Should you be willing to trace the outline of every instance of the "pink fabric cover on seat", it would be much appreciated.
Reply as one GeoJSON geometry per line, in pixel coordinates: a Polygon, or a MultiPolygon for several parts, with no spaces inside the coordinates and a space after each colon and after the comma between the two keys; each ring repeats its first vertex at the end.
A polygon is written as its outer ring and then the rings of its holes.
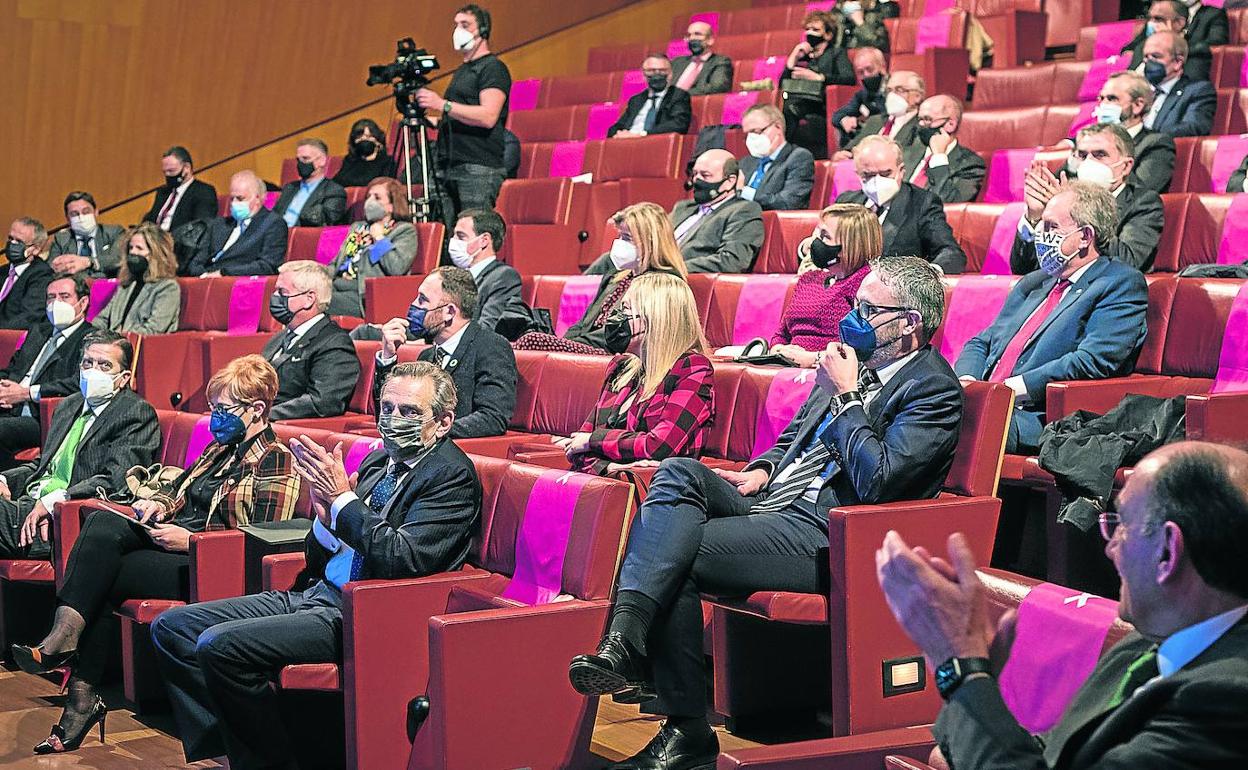
{"type": "MultiPolygon", "coordinates": [[[[1232,307],[1224,332],[1218,370],[1211,390],[1213,394],[1248,392],[1248,282],[1240,288],[1232,307]]],[[[1240,217],[1248,217],[1248,212],[1243,212],[1240,217]]]]}
{"type": "Polygon", "coordinates": [[[1093,59],[1104,59],[1110,56],[1117,55],[1122,49],[1135,35],[1140,22],[1133,20],[1124,21],[1097,25],[1097,36],[1094,46],[1093,59]]]}
{"type": "Polygon", "coordinates": [[[264,199],[263,206],[267,209],[272,210],[280,196],[280,192],[267,192],[264,199]]]}
{"type": "Polygon", "coordinates": [[[1008,203],[1023,200],[1024,181],[1028,168],[1037,153],[1034,149],[1002,149],[994,152],[989,165],[988,185],[984,195],[984,202],[993,203],[1008,203]]]}
{"type": "Polygon", "coordinates": [[[1248,195],[1241,194],[1232,198],[1223,226],[1217,259],[1217,264],[1236,264],[1248,261],[1248,195]]]}
{"type": "Polygon", "coordinates": [[[349,233],[350,226],[345,225],[341,226],[331,226],[323,228],[319,236],[315,258],[320,264],[330,264],[337,255],[349,233]]]}
{"type": "Polygon", "coordinates": [[[267,283],[267,276],[238,277],[231,288],[230,304],[228,315],[227,327],[229,334],[255,334],[258,329],[263,307],[267,304],[268,296],[266,291],[267,283]]]}
{"type": "Polygon", "coordinates": [[[562,337],[570,327],[578,322],[584,317],[586,310],[595,297],[602,282],[601,276],[571,276],[566,279],[560,299],[558,317],[555,321],[555,334],[562,337]]]}
{"type": "Polygon", "coordinates": [[[1073,141],[1079,130],[1095,123],[1095,117],[1094,112],[1096,105],[1096,101],[1081,104],[1069,127],[1067,136],[1073,141]]]}
{"type": "Polygon", "coordinates": [[[1044,583],[1033,588],[1020,604],[1013,651],[1025,650],[1027,654],[1012,654],[1000,676],[1000,688],[1003,699],[1022,726],[1032,733],[1044,732],[1055,724],[1075,694],[1093,670],[1100,656],[1108,632],[1117,617],[1117,602],[1052,584],[1044,583]]]}
{"type": "Polygon", "coordinates": [[[834,202],[837,196],[846,191],[862,189],[862,183],[855,169],[852,158],[834,162],[831,189],[827,203],[830,204],[834,202]]]}
{"type": "Polygon", "coordinates": [[[647,89],[646,79],[644,73],[640,70],[631,70],[625,72],[622,77],[617,102],[626,103],[634,95],[642,92],[647,89]]]}
{"type": "Polygon", "coordinates": [[[86,316],[88,322],[93,321],[108,303],[116,292],[118,285],[118,279],[96,279],[91,284],[90,289],[88,310],[86,316]]]}
{"type": "Polygon", "coordinates": [[[956,9],[956,5],[955,0],[926,0],[924,7],[924,16],[939,14],[952,9],[956,9]]]}
{"type": "Polygon", "coordinates": [[[952,293],[943,326],[940,353],[952,366],[967,342],[990,325],[1000,312],[1013,285],[1013,280],[1007,276],[984,275],[979,276],[965,275],[960,277],[952,293]]]}
{"type": "Polygon", "coordinates": [[[772,80],[774,84],[778,85],[786,63],[783,57],[773,56],[756,60],[754,66],[751,79],[756,80],[767,78],[772,80]]]}
{"type": "Polygon", "coordinates": [[[722,105],[720,117],[720,123],[726,125],[741,124],[744,113],[758,101],[758,92],[748,91],[750,92],[740,92],[727,95],[722,105]]]}
{"type": "Polygon", "coordinates": [[[586,474],[551,469],[542,474],[530,492],[515,545],[515,569],[511,581],[501,596],[531,605],[545,604],[557,599],[561,593],[563,564],[567,549],[570,531],[580,493],[593,477],[586,474]]]}
{"type": "MultiPolygon", "coordinates": [[[[1225,193],[1231,176],[1248,153],[1248,134],[1224,136],[1218,139],[1210,173],[1212,189],[1208,192],[1219,193],[1225,193]]],[[[1228,212],[1228,223],[1231,218],[1228,212]]],[[[1248,63],[1248,56],[1244,59],[1248,63]]]]}
{"type": "Polygon", "coordinates": [[[743,345],[756,338],[770,339],[779,327],[786,294],[793,281],[792,275],[755,275],[748,278],[740,293],[734,318],[732,345],[743,345]]]}
{"type": "Polygon", "coordinates": [[[1116,54],[1095,59],[1091,62],[1082,82],[1078,96],[1078,101],[1083,102],[1095,101],[1101,88],[1107,80],[1110,74],[1123,70],[1130,64],[1130,57],[1120,56],[1116,54]]]}
{"type": "Polygon", "coordinates": [[[935,14],[926,14],[917,21],[915,36],[915,54],[921,54],[930,48],[944,47],[949,45],[950,28],[954,17],[951,13],[944,12],[935,14]]]}
{"type": "Polygon", "coordinates": [[[606,102],[590,105],[586,126],[586,138],[590,140],[607,138],[608,129],[612,126],[619,117],[623,109],[622,105],[612,102],[606,102]]]}
{"type": "Polygon", "coordinates": [[[357,440],[348,450],[344,458],[344,467],[349,475],[358,471],[360,465],[366,456],[373,451],[382,447],[382,441],[379,437],[370,441],[357,440]]]}
{"type": "Polygon", "coordinates": [[[1012,272],[1010,265],[1010,254],[1017,231],[1018,224],[1025,211],[1026,204],[1021,202],[1007,204],[998,218],[993,231],[981,270],[981,274],[1010,276],[1012,272]]]}
{"type": "Polygon", "coordinates": [[[669,42],[666,52],[669,59],[672,59],[689,54],[686,41],[682,39],[676,39],[669,42]]]}
{"type": "Polygon", "coordinates": [[[537,108],[543,79],[535,78],[516,81],[512,82],[508,104],[508,109],[512,112],[530,110],[537,108]]]}
{"type": "Polygon", "coordinates": [[[582,173],[586,144],[583,140],[558,142],[553,146],[548,174],[548,177],[570,177],[577,176],[582,173]]]}
{"type": "Polygon", "coordinates": [[[202,454],[205,449],[213,440],[210,428],[210,415],[205,415],[196,422],[189,437],[185,456],[182,464],[184,468],[189,468],[202,454]]]}
{"type": "Polygon", "coordinates": [[[765,402],[756,419],[756,431],[755,440],[751,456],[755,457],[772,448],[783,431],[809,396],[815,384],[815,371],[811,369],[792,367],[777,371],[769,386],[765,402]]]}

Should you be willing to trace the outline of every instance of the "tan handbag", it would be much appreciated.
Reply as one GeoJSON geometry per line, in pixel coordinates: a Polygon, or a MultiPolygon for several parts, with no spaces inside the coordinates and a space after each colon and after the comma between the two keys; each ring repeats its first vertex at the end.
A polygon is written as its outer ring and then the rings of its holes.
{"type": "Polygon", "coordinates": [[[165,466],[158,463],[150,466],[134,466],[126,472],[125,483],[132,500],[145,500],[152,499],[159,494],[169,495],[179,477],[186,472],[183,468],[172,466],[165,466]]]}

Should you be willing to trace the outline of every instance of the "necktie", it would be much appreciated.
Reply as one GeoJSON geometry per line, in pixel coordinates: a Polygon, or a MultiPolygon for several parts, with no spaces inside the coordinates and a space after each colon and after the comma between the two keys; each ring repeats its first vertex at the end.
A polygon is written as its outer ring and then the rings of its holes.
{"type": "Polygon", "coordinates": [[[32,382],[39,377],[45,367],[56,350],[62,337],[61,332],[56,331],[43,347],[29,371],[29,380],[32,382]]]}
{"type": "Polygon", "coordinates": [[[895,122],[895,118],[889,117],[886,121],[880,135],[887,136],[891,136],[891,132],[895,122]]]}
{"type": "Polygon", "coordinates": [[[770,156],[759,159],[759,164],[749,181],[748,186],[757,189],[760,187],[767,169],[773,160],[770,156]]]}
{"type": "Polygon", "coordinates": [[[88,257],[92,256],[90,244],[90,238],[85,236],[78,236],[79,247],[77,254],[80,256],[84,256],[88,257]]]}
{"type": "Polygon", "coordinates": [[[8,274],[2,288],[0,288],[0,302],[3,302],[7,297],[11,291],[18,276],[16,271],[11,265],[8,274]]]}
{"type": "Polygon", "coordinates": [[[449,357],[446,351],[442,347],[435,345],[433,348],[433,360],[436,365],[444,369],[446,368],[446,363],[449,357]]]}
{"type": "Polygon", "coordinates": [[[1012,375],[1020,357],[1032,337],[1059,305],[1065,291],[1071,284],[1068,280],[1059,280],[1051,290],[1043,304],[1026,320],[1007,345],[991,374],[990,380],[994,382],[1003,382],[1012,375]]]}
{"type": "Polygon", "coordinates": [[[703,68],[704,64],[703,60],[699,58],[693,58],[688,65],[675,85],[681,89],[687,91],[693,86],[703,68]]]}
{"type": "Polygon", "coordinates": [[[1134,694],[1137,689],[1153,678],[1159,675],[1157,647],[1153,646],[1129,665],[1118,686],[1106,706],[1107,711],[1115,709],[1134,694]]]}
{"type": "Polygon", "coordinates": [[[910,181],[913,185],[921,188],[925,188],[928,177],[927,172],[931,157],[930,152],[925,155],[916,172],[913,176],[910,181]]]}
{"type": "Polygon", "coordinates": [[[292,349],[297,337],[295,330],[287,330],[280,346],[269,362],[276,364],[284,360],[292,349]]]}
{"type": "Polygon", "coordinates": [[[683,244],[686,239],[690,236],[700,222],[711,210],[710,205],[699,205],[697,213],[680,223],[675,232],[676,239],[678,244],[683,244]]]}
{"type": "MultiPolygon", "coordinates": [[[[397,488],[399,478],[408,469],[403,464],[394,462],[373,489],[370,496],[369,507],[376,511],[382,510],[393,496],[397,488]]],[[[354,581],[360,578],[364,562],[364,556],[357,550],[353,554],[349,580],[354,581]]]]}
{"type": "Polygon", "coordinates": [[[91,414],[90,410],[85,410],[75,421],[50,462],[43,477],[32,486],[38,490],[38,497],[53,491],[65,489],[69,486],[76,457],[76,453],[85,429],[86,424],[91,414]]]}
{"type": "Polygon", "coordinates": [[[650,109],[645,118],[643,124],[643,130],[649,133],[654,129],[657,120],[658,100],[658,94],[653,94],[648,98],[650,109]]]}
{"type": "Polygon", "coordinates": [[[171,216],[179,194],[176,187],[170,194],[160,212],[157,218],[157,225],[167,230],[171,228],[166,225],[166,218],[171,216]]]}

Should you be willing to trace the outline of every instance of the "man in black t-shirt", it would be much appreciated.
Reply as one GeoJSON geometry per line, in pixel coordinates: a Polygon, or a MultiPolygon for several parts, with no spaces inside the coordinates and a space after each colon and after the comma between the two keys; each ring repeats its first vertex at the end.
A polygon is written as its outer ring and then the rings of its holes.
{"type": "MultiPolygon", "coordinates": [[[[512,81],[508,67],[489,51],[490,19],[489,12],[473,3],[460,8],[454,17],[453,46],[464,56],[464,62],[455,72],[444,97],[428,89],[417,91],[417,101],[420,106],[443,117],[439,133],[440,151],[445,159],[444,185],[455,213],[468,209],[492,209],[504,178],[504,137],[508,111],[507,102],[512,81]]],[[[447,210],[443,215],[452,223],[457,219],[447,210]]]]}

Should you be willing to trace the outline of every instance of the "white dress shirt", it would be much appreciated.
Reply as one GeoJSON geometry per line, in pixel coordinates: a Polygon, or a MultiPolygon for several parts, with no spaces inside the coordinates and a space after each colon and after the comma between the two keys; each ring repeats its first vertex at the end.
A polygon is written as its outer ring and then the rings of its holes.
{"type": "MultiPolygon", "coordinates": [[[[193,176],[179,185],[171,194],[174,203],[169,205],[165,215],[157,224],[160,228],[168,232],[171,228],[171,220],[187,189],[193,181],[193,176]]],[[[168,198],[165,203],[168,204],[168,198]]]]}
{"type": "Polygon", "coordinates": [[[476,283],[479,279],[480,275],[489,264],[496,261],[496,257],[491,256],[471,265],[467,268],[476,283]]]}
{"type": "MultiPolygon", "coordinates": [[[[32,497],[37,497],[47,511],[51,512],[55,504],[66,501],[68,497],[67,491],[63,489],[41,494],[42,490],[36,488],[38,483],[32,483],[28,490],[32,497]]],[[[89,415],[84,425],[81,436],[85,437],[100,414],[112,403],[114,399],[110,398],[96,405],[84,404],[84,409],[89,415]]],[[[81,438],[78,446],[81,447],[81,438]]],[[[45,474],[50,468],[45,470],[45,474]]]]}
{"type": "MultiPolygon", "coordinates": [[[[74,334],[86,320],[82,319],[58,332],[55,328],[48,342],[54,342],[57,351],[62,346],[66,338],[74,334]]],[[[28,387],[30,391],[30,400],[36,402],[40,401],[40,385],[30,385],[34,375],[32,362],[32,368],[28,370],[19,384],[24,387],[28,387]]],[[[19,266],[19,269],[25,267],[27,263],[19,266]]],[[[27,411],[28,407],[24,407],[23,412],[27,411]]],[[[39,360],[37,355],[35,361],[39,360]]]]}
{"type": "Polygon", "coordinates": [[[634,120],[629,128],[630,132],[644,135],[646,132],[644,128],[646,119],[651,111],[653,104],[653,109],[657,110],[671,86],[663,91],[656,94],[648,91],[646,99],[634,120]]]}
{"type": "Polygon", "coordinates": [[[1152,130],[1155,121],[1160,111],[1162,106],[1174,88],[1180,75],[1176,75],[1168,80],[1164,81],[1157,87],[1154,101],[1152,106],[1144,119],[1144,125],[1152,130]]]}

